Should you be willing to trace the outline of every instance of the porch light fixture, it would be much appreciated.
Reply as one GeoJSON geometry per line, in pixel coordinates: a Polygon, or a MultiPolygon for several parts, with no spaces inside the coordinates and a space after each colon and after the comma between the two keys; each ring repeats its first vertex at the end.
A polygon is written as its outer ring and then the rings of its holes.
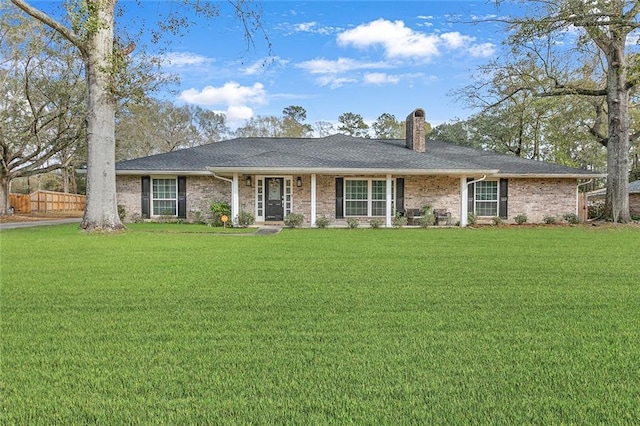
{"type": "Polygon", "coordinates": [[[296,180],[296,185],[297,187],[301,187],[302,185],[302,180],[300,176],[298,176],[296,180]]]}
{"type": "Polygon", "coordinates": [[[250,186],[249,187],[252,185],[252,181],[251,176],[246,176],[245,182],[246,186],[250,186]]]}

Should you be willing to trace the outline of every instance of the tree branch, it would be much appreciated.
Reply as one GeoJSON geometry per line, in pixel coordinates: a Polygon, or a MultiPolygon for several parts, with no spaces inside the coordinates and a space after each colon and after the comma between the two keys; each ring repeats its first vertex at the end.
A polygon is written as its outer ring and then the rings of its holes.
{"type": "Polygon", "coordinates": [[[24,12],[53,29],[79,49],[84,54],[86,50],[86,47],[82,41],[68,28],[47,14],[32,6],[24,0],[10,0],[13,4],[24,12]]]}

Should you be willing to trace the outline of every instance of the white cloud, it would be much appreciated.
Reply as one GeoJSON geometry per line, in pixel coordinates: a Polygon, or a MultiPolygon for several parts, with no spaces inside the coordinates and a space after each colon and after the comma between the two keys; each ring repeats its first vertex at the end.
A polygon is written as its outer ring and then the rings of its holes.
{"type": "Polygon", "coordinates": [[[229,106],[225,112],[224,111],[227,121],[227,123],[233,126],[237,126],[239,124],[253,117],[254,114],[253,109],[247,106],[229,106]]]}
{"type": "Polygon", "coordinates": [[[335,27],[329,26],[321,26],[316,22],[313,21],[309,22],[305,22],[293,24],[289,23],[281,23],[276,25],[275,29],[283,31],[285,35],[292,35],[300,33],[308,33],[324,35],[328,35],[336,33],[339,29],[335,27]]]}
{"type": "Polygon", "coordinates": [[[338,74],[356,70],[367,69],[389,68],[389,65],[383,62],[363,62],[347,58],[339,58],[336,60],[330,60],[319,58],[297,64],[296,67],[301,68],[313,74],[338,74]]]}
{"type": "Polygon", "coordinates": [[[289,61],[288,60],[284,60],[278,57],[271,58],[267,58],[260,60],[255,61],[254,63],[244,68],[242,71],[245,75],[261,75],[269,71],[270,71],[271,67],[281,67],[287,65],[289,61]]]}
{"type": "Polygon", "coordinates": [[[368,73],[364,75],[364,84],[374,84],[378,85],[387,84],[396,84],[400,81],[400,77],[395,75],[391,75],[384,73],[368,73]]]}
{"type": "Polygon", "coordinates": [[[251,86],[241,86],[239,83],[231,81],[226,83],[220,87],[207,86],[200,90],[192,88],[184,91],[180,94],[179,99],[189,104],[193,104],[212,107],[214,106],[218,107],[217,112],[225,113],[227,120],[227,124],[232,127],[236,127],[249,118],[253,117],[254,113],[251,105],[258,105],[266,103],[266,92],[262,83],[256,83],[251,86]]]}
{"type": "Polygon", "coordinates": [[[317,29],[317,23],[315,22],[306,22],[308,23],[303,23],[295,24],[294,26],[294,30],[298,32],[313,32],[314,29],[317,29]]]}
{"type": "Polygon", "coordinates": [[[440,38],[443,39],[447,47],[451,49],[458,49],[470,45],[476,39],[473,37],[463,35],[458,32],[450,32],[448,33],[444,33],[440,35],[440,38]]]}
{"type": "Polygon", "coordinates": [[[449,32],[440,34],[434,33],[428,34],[406,27],[403,21],[396,21],[392,22],[384,19],[379,19],[343,32],[337,36],[338,45],[351,46],[358,48],[382,47],[387,58],[414,59],[420,59],[428,61],[442,54],[443,50],[455,50],[469,53],[475,56],[488,56],[493,53],[490,48],[494,45],[489,43],[475,44],[476,38],[471,36],[464,35],[458,32],[449,32]]]}
{"type": "Polygon", "coordinates": [[[240,106],[249,103],[261,104],[265,102],[266,93],[262,83],[256,83],[252,86],[241,86],[239,83],[231,81],[226,83],[220,87],[206,86],[200,91],[193,88],[183,91],[179,98],[187,103],[207,106],[224,105],[240,106]]]}
{"type": "Polygon", "coordinates": [[[439,37],[435,35],[429,35],[422,33],[416,32],[405,26],[403,21],[396,21],[392,22],[384,19],[377,20],[340,33],[337,40],[340,45],[347,46],[351,45],[360,48],[364,48],[379,45],[384,48],[386,56],[393,58],[396,57],[406,57],[431,58],[439,55],[438,47],[439,41],[439,37]]]}
{"type": "Polygon", "coordinates": [[[200,55],[187,52],[171,52],[166,54],[164,58],[167,65],[174,67],[184,67],[198,65],[202,65],[213,62],[213,59],[200,55]]]}
{"type": "Polygon", "coordinates": [[[335,89],[341,87],[347,83],[354,83],[358,81],[352,78],[342,77],[337,77],[333,75],[328,75],[324,76],[318,78],[317,81],[320,86],[327,86],[332,89],[335,89]]]}
{"type": "Polygon", "coordinates": [[[484,43],[482,44],[472,45],[468,50],[470,54],[474,57],[485,58],[494,56],[496,52],[496,48],[494,44],[490,43],[484,43]]]}

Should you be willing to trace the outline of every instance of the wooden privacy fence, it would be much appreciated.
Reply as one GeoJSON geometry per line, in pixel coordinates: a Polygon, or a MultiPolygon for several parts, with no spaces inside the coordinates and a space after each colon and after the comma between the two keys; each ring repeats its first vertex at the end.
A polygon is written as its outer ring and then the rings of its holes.
{"type": "Polygon", "coordinates": [[[10,202],[16,213],[38,213],[68,211],[84,211],[86,203],[86,195],[71,194],[51,191],[38,190],[30,194],[10,194],[10,202]]]}
{"type": "Polygon", "coordinates": [[[585,192],[582,192],[578,193],[578,216],[580,223],[585,223],[588,219],[587,193],[585,192]]]}

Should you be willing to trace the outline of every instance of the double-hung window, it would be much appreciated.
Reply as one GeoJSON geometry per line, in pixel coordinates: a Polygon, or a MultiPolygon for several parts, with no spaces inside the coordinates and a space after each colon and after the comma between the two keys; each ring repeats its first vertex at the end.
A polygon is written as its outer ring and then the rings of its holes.
{"type": "MultiPolygon", "coordinates": [[[[386,212],[386,198],[387,180],[361,179],[345,179],[345,216],[385,216],[386,212]]],[[[393,192],[394,188],[392,183],[392,204],[394,197],[393,192]]]]}
{"type": "Polygon", "coordinates": [[[477,216],[493,217],[498,215],[498,181],[480,181],[475,184],[475,212],[477,216]]]}
{"type": "Polygon", "coordinates": [[[154,178],[152,181],[152,215],[157,216],[177,216],[177,178],[154,178]]]}

